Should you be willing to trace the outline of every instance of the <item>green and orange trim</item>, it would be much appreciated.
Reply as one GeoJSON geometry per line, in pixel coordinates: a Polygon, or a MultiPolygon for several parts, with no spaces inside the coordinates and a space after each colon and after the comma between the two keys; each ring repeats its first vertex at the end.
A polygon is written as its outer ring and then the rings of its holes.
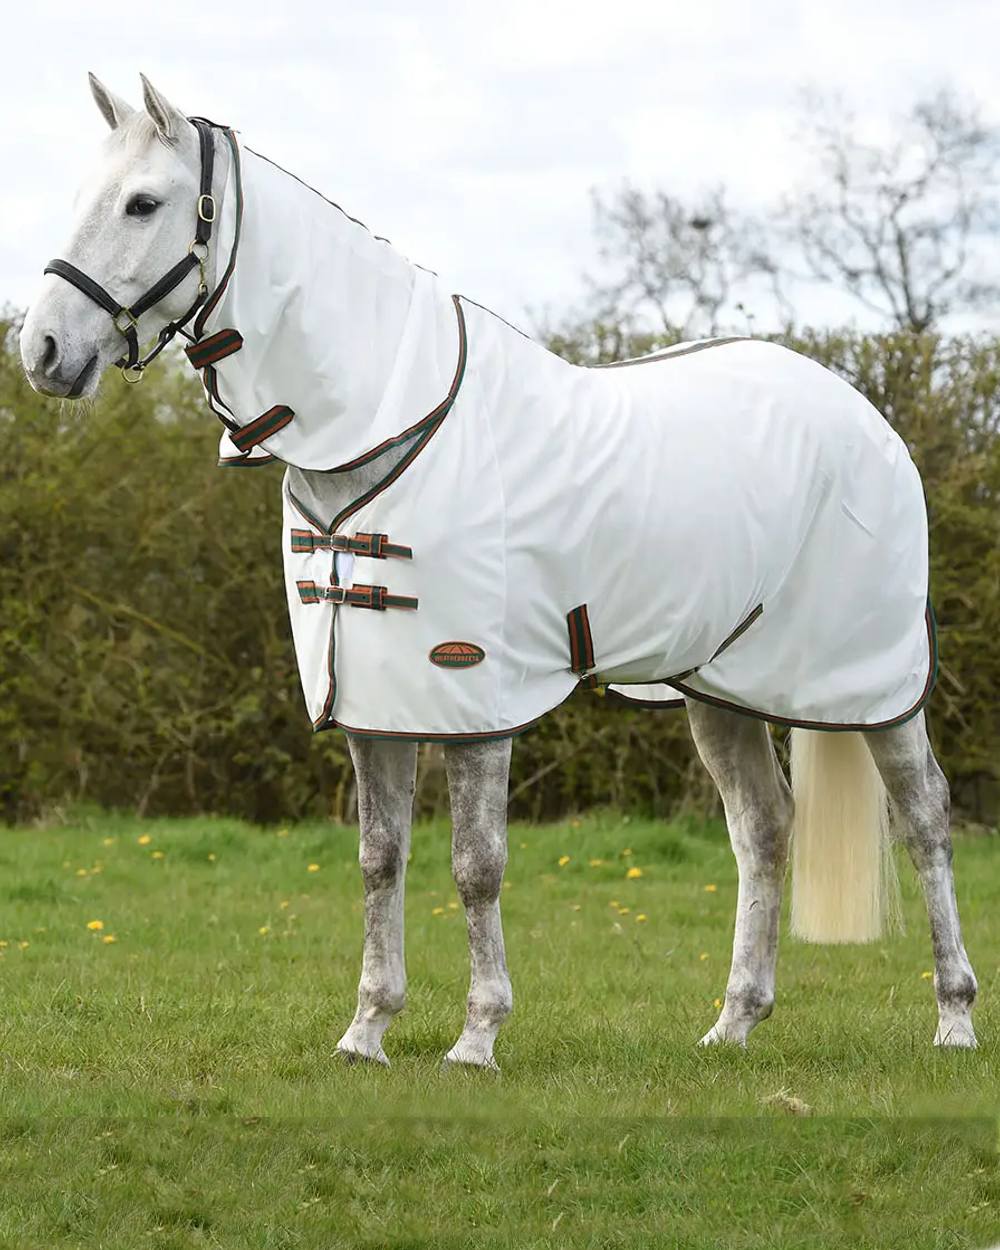
{"type": "Polygon", "coordinates": [[[243,345],[243,337],[237,330],[227,327],[183,349],[195,371],[200,370],[221,360],[239,351],[243,345]]]}
{"type": "Polygon", "coordinates": [[[595,664],[594,650],[587,605],[583,604],[574,608],[567,613],[567,621],[570,649],[570,669],[582,679],[586,678],[595,664]]]}
{"type": "Polygon", "coordinates": [[[291,530],[291,551],[298,554],[309,553],[319,550],[328,550],[378,559],[395,558],[412,559],[412,548],[389,542],[387,534],[358,532],[353,535],[317,533],[297,528],[291,530]]]}
{"type": "Polygon", "coordinates": [[[418,599],[414,597],[390,594],[385,586],[355,583],[348,587],[336,585],[320,585],[310,580],[297,580],[296,584],[301,602],[308,605],[324,602],[381,611],[391,608],[414,610],[418,608],[418,599]]]}
{"type": "Polygon", "coordinates": [[[231,433],[230,438],[239,451],[246,452],[284,429],[293,419],[295,415],[294,411],[286,405],[278,404],[269,409],[247,425],[231,433]]]}

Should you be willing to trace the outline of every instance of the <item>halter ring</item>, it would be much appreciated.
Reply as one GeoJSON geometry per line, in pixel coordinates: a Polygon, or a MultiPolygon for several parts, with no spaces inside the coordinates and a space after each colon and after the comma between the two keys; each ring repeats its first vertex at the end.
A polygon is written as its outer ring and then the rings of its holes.
{"type": "Polygon", "coordinates": [[[140,383],[143,379],[144,373],[144,369],[142,365],[124,365],[120,367],[121,376],[126,383],[133,385],[140,383]]]}
{"type": "Polygon", "coordinates": [[[213,194],[204,194],[199,196],[197,207],[197,214],[199,219],[206,223],[211,223],[215,221],[216,217],[216,202],[213,194]]]}
{"type": "Polygon", "coordinates": [[[116,328],[123,336],[127,336],[130,330],[135,330],[138,326],[138,320],[128,308],[122,307],[113,316],[113,321],[116,328]],[[123,317],[127,319],[124,326],[119,319],[123,317]]]}

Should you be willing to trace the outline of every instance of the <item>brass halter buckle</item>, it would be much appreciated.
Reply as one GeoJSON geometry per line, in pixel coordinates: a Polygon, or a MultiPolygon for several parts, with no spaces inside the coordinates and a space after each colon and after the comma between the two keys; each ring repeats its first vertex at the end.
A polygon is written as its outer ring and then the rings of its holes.
{"type": "Polygon", "coordinates": [[[116,328],[123,336],[127,336],[130,330],[138,329],[138,321],[129,309],[122,307],[113,317],[113,321],[116,328]],[[121,318],[125,318],[125,324],[122,324],[121,318]]]}

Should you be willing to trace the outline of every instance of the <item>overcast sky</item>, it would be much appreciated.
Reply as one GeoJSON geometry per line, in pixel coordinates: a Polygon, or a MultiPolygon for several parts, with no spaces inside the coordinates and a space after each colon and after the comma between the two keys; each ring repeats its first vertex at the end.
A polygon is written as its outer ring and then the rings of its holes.
{"type": "MultiPolygon", "coordinates": [[[[979,100],[987,117],[1000,121],[1000,4],[995,0],[797,0],[657,0],[521,0],[458,4],[444,0],[272,1],[172,0],[156,5],[42,1],[5,6],[3,17],[0,229],[0,303],[28,304],[42,264],[60,251],[67,232],[72,193],[102,137],[104,125],[86,87],[87,69],[136,104],[140,69],[180,108],[237,126],[251,144],[320,189],[458,290],[525,324],[530,309],[560,314],[582,295],[581,273],[595,265],[590,190],[612,188],[624,179],[686,195],[725,182],[736,205],[757,206],[791,189],[804,172],[791,121],[802,87],[842,91],[873,136],[889,135],[892,117],[924,92],[947,84],[979,100]]],[[[842,320],[854,307],[831,294],[816,294],[805,308],[813,320],[842,320]]]]}

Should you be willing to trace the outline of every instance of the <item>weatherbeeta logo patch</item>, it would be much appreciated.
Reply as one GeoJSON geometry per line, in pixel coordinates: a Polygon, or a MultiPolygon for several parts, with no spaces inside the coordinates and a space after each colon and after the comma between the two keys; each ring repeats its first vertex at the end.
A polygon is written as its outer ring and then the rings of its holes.
{"type": "Polygon", "coordinates": [[[485,651],[480,647],[472,643],[460,641],[449,641],[437,645],[429,652],[429,659],[436,665],[448,668],[468,668],[482,662],[485,658],[485,651]]]}

